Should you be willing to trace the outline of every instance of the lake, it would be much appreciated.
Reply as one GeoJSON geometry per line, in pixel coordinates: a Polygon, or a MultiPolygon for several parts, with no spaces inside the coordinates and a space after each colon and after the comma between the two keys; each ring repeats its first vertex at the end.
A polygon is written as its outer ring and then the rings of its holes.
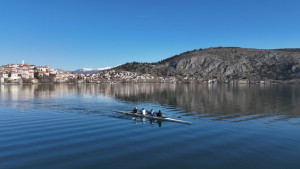
{"type": "Polygon", "coordinates": [[[238,85],[174,84],[86,84],[74,85],[64,84],[58,85],[40,84],[38,85],[0,85],[0,169],[7,169],[28,168],[32,169],[41,168],[69,169],[83,168],[87,169],[98,168],[113,169],[168,168],[172,169],[176,168],[195,169],[201,168],[228,169],[236,168],[251,169],[263,169],[270,168],[275,169],[300,168],[300,85],[238,85]],[[131,117],[117,112],[131,110],[136,106],[148,110],[161,111],[170,117],[192,122],[192,125],[161,121],[163,122],[131,117]]]}

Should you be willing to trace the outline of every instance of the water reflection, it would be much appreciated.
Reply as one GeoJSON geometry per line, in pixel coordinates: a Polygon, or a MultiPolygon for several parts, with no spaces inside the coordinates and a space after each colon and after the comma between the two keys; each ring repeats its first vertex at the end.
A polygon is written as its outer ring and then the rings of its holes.
{"type": "Polygon", "coordinates": [[[153,127],[157,126],[158,127],[162,127],[162,125],[163,121],[155,119],[150,119],[143,117],[137,117],[124,114],[117,114],[113,116],[110,117],[121,119],[127,120],[131,120],[135,125],[151,125],[153,127]]]}
{"type": "Polygon", "coordinates": [[[213,120],[228,120],[232,119],[232,121],[237,122],[258,119],[258,118],[274,116],[281,117],[276,120],[283,120],[291,118],[298,118],[300,114],[300,86],[293,86],[271,85],[262,86],[258,85],[178,85],[172,84],[174,85],[161,84],[163,85],[150,85],[130,86],[125,88],[125,90],[121,87],[115,97],[122,100],[129,100],[133,102],[139,101],[140,102],[157,102],[161,104],[176,107],[181,107],[183,113],[187,116],[191,116],[201,118],[210,118],[213,120]],[[129,87],[132,90],[128,90],[129,87]]]}
{"type": "Polygon", "coordinates": [[[137,104],[143,105],[144,104],[159,104],[168,114],[177,113],[194,118],[198,118],[214,120],[223,120],[235,122],[239,122],[258,119],[268,117],[277,117],[271,121],[286,120],[293,118],[299,118],[300,113],[300,87],[295,85],[198,85],[159,84],[141,84],[137,85],[125,84],[103,85],[84,84],[78,85],[69,85],[65,84],[59,85],[42,85],[1,85],[0,96],[2,105],[24,108],[36,108],[51,109],[89,113],[93,113],[101,111],[101,113],[108,113],[112,110],[132,109],[130,106],[137,104]]]}
{"type": "Polygon", "coordinates": [[[135,124],[137,125],[141,123],[142,124],[144,125],[148,123],[152,126],[155,126],[153,125],[158,124],[158,127],[162,127],[162,121],[150,119],[145,118],[141,117],[134,117],[133,119],[135,124]]]}

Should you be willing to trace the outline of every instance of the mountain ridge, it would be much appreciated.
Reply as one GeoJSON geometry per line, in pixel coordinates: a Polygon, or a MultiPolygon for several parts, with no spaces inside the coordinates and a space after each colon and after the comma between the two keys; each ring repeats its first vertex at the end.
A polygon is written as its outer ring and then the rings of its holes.
{"type": "Polygon", "coordinates": [[[114,68],[116,70],[122,70],[136,72],[143,74],[150,74],[160,76],[171,76],[194,77],[205,79],[211,79],[213,78],[223,80],[245,79],[252,80],[265,80],[269,79],[276,80],[291,80],[300,78],[300,48],[267,49],[244,48],[236,47],[216,47],[212,48],[201,49],[184,52],[157,62],[149,63],[139,63],[137,62],[127,63],[114,68]]]}

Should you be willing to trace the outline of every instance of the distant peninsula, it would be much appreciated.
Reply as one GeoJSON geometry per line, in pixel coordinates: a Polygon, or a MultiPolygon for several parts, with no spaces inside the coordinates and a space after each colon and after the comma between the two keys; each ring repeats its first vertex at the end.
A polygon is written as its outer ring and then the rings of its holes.
{"type": "Polygon", "coordinates": [[[300,83],[300,48],[288,49],[257,49],[233,47],[216,47],[211,48],[188,51],[160,61],[152,63],[141,63],[135,62],[123,64],[116,67],[100,69],[82,69],[71,72],[53,69],[48,66],[39,66],[24,64],[9,64],[0,67],[0,73],[1,83],[219,83],[276,83],[300,83]]]}

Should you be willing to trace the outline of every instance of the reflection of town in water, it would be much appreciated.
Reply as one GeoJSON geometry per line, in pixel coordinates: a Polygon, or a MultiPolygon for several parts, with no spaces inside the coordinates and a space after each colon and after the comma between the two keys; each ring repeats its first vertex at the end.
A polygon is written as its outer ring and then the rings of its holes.
{"type": "Polygon", "coordinates": [[[101,112],[115,109],[119,110],[123,108],[129,108],[125,106],[119,106],[115,104],[109,104],[106,100],[125,103],[130,105],[148,103],[153,103],[161,105],[170,113],[174,110],[180,109],[179,113],[184,116],[190,116],[194,118],[207,118],[213,120],[230,120],[236,122],[276,116],[276,120],[284,120],[292,118],[298,118],[300,110],[300,87],[291,85],[286,86],[282,85],[207,85],[191,84],[187,85],[181,84],[103,84],[86,84],[72,85],[62,84],[58,85],[42,84],[37,85],[1,85],[0,89],[1,104],[8,106],[24,108],[35,108],[39,105],[45,109],[65,110],[63,111],[73,110],[82,111],[91,113],[96,112],[101,106],[101,112]],[[103,109],[103,102],[105,102],[105,106],[103,109]]]}

